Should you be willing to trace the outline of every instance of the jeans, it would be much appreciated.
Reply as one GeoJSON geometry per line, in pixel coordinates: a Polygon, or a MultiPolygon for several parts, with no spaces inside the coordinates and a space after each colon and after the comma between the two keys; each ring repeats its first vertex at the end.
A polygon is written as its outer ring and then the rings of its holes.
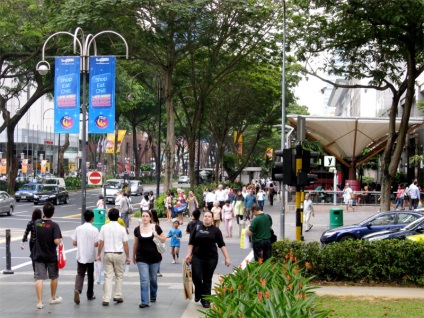
{"type": "Polygon", "coordinates": [[[150,304],[150,300],[152,299],[156,300],[158,287],[157,280],[157,273],[161,262],[150,264],[141,262],[137,262],[138,270],[139,268],[140,284],[141,300],[141,304],[148,305],[150,304]]]}
{"type": "Polygon", "coordinates": [[[94,294],[93,288],[94,284],[94,262],[90,263],[82,264],[84,263],[77,262],[77,274],[75,280],[75,289],[82,293],[85,275],[86,271],[87,273],[88,282],[87,293],[87,298],[92,298],[94,294]]]}
{"type": "Polygon", "coordinates": [[[404,199],[402,198],[397,198],[396,203],[396,207],[394,208],[398,209],[399,205],[402,209],[403,207],[403,203],[404,199]]]}
{"type": "Polygon", "coordinates": [[[266,240],[262,240],[258,242],[253,242],[253,249],[255,261],[258,261],[260,257],[263,261],[266,261],[271,255],[271,243],[270,239],[266,240]]]}
{"type": "Polygon", "coordinates": [[[262,212],[263,210],[265,201],[263,200],[258,200],[258,204],[261,210],[262,212]]]}
{"type": "Polygon", "coordinates": [[[128,229],[129,226],[129,216],[128,212],[122,212],[121,217],[125,224],[128,229]]]}
{"type": "Polygon", "coordinates": [[[212,282],[212,278],[219,259],[200,260],[195,256],[193,256],[192,261],[192,276],[193,282],[195,286],[195,299],[201,299],[203,295],[211,295],[212,282]]]}

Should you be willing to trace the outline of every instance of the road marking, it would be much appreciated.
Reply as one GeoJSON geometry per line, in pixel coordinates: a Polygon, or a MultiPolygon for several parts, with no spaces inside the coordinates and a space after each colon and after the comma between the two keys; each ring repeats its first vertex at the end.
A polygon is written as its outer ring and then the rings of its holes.
{"type": "Polygon", "coordinates": [[[79,214],[75,214],[62,217],[63,218],[74,218],[81,217],[81,213],[77,213],[79,214]]]}

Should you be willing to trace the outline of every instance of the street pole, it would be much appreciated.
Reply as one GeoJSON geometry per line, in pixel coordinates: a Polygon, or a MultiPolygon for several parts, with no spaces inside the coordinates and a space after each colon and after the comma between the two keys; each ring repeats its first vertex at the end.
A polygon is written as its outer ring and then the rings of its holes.
{"type": "Polygon", "coordinates": [[[160,189],[161,169],[161,138],[160,140],[161,134],[161,114],[162,105],[161,101],[162,99],[161,94],[162,84],[160,78],[158,80],[158,89],[159,109],[159,121],[157,146],[158,154],[158,160],[156,168],[157,179],[156,190],[156,198],[158,198],[160,194],[160,189]]]}

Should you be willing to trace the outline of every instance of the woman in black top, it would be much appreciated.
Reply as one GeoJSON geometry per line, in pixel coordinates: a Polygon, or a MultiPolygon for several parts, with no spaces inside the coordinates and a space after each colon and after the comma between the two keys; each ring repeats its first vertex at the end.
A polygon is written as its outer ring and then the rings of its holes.
{"type": "MultiPolygon", "coordinates": [[[[32,214],[32,218],[31,219],[28,223],[25,232],[23,236],[22,241],[20,246],[23,251],[24,247],[24,242],[27,242],[28,235],[30,232],[30,239],[29,244],[30,252],[32,252],[36,240],[35,227],[35,221],[42,218],[42,214],[41,209],[37,208],[35,208],[32,214]]],[[[35,267],[34,262],[32,259],[32,264],[34,272],[35,272],[35,267]]]]}
{"type": "Polygon", "coordinates": [[[159,225],[152,224],[152,215],[150,211],[142,211],[142,220],[140,225],[134,229],[133,263],[138,265],[140,280],[141,303],[138,307],[143,308],[150,306],[150,302],[156,302],[158,285],[157,284],[157,274],[162,257],[162,256],[158,251],[153,238],[157,237],[163,244],[166,239],[159,225]]]}
{"type": "Polygon", "coordinates": [[[186,262],[192,264],[193,282],[195,286],[195,300],[197,303],[200,299],[204,308],[209,308],[211,303],[202,297],[205,295],[211,295],[212,279],[214,272],[218,262],[218,257],[217,246],[220,248],[225,258],[225,263],[227,267],[231,264],[222,234],[219,228],[215,227],[212,223],[213,221],[213,217],[211,212],[208,211],[204,213],[203,223],[199,224],[191,231],[186,259],[186,262]]]}

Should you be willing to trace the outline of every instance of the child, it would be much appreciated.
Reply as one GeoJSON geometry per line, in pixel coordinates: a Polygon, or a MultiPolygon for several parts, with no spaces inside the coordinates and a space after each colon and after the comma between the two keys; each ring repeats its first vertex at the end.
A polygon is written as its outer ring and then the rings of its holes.
{"type": "Polygon", "coordinates": [[[219,228],[220,223],[221,219],[221,211],[220,202],[215,200],[214,205],[211,211],[213,215],[213,225],[214,225],[219,228]]]}
{"type": "Polygon", "coordinates": [[[171,254],[173,258],[172,264],[174,264],[178,263],[179,256],[180,242],[180,241],[182,237],[182,231],[178,228],[180,224],[178,219],[173,219],[173,229],[170,230],[168,234],[167,238],[171,238],[171,244],[170,242],[171,250],[171,254]]]}

